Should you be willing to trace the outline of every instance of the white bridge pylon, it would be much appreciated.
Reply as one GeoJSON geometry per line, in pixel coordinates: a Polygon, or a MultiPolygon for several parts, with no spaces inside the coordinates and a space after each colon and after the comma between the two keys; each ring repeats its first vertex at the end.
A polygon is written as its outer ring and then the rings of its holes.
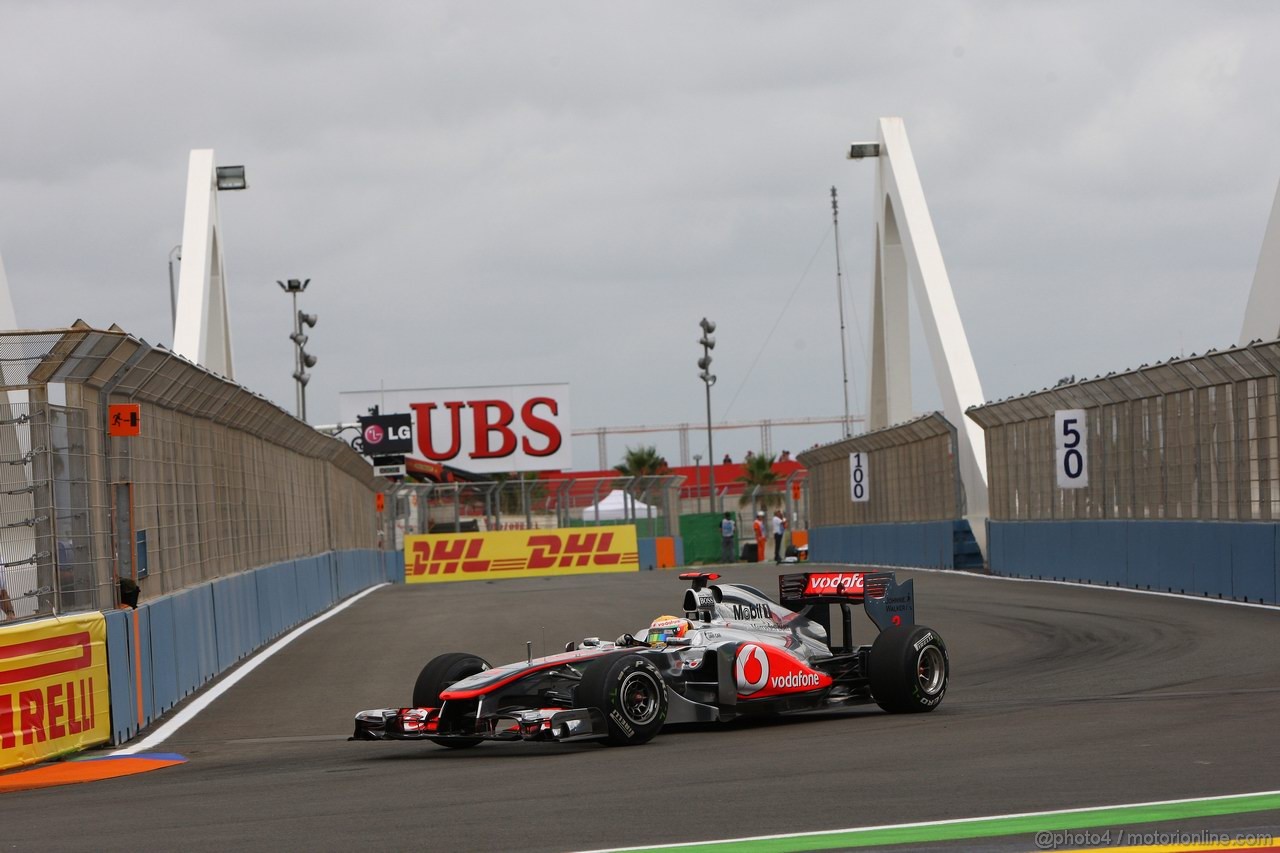
{"type": "MultiPolygon", "coordinates": [[[[875,198],[875,250],[873,277],[873,315],[869,429],[878,429],[912,419],[908,286],[913,288],[946,417],[957,428],[960,475],[965,495],[965,516],[982,551],[986,554],[986,520],[988,516],[987,472],[983,428],[964,415],[966,408],[986,402],[954,297],[902,119],[890,117],[880,119],[875,198]]],[[[851,147],[850,159],[875,155],[865,144],[851,147]]]]}
{"type": "Polygon", "coordinates": [[[1280,186],[1271,211],[1245,312],[1239,343],[1242,347],[1257,339],[1271,341],[1280,338],[1280,186]]]}
{"type": "Polygon", "coordinates": [[[234,379],[231,333],[221,232],[217,202],[217,173],[213,149],[197,149],[190,152],[182,243],[182,262],[179,276],[173,351],[189,360],[229,379],[234,379]]]}

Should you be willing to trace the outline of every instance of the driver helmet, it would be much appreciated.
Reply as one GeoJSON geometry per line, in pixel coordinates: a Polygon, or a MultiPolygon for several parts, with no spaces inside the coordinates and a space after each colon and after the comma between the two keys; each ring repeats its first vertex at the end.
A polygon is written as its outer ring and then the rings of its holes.
{"type": "Polygon", "coordinates": [[[689,620],[679,617],[667,615],[662,615],[653,620],[648,630],[646,639],[649,644],[664,643],[673,638],[681,638],[688,635],[691,625],[689,620]]]}

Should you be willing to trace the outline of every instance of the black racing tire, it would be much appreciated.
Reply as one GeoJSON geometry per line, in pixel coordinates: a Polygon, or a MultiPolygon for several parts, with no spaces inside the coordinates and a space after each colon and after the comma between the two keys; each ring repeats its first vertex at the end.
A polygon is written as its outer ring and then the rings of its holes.
{"type": "MultiPolygon", "coordinates": [[[[412,696],[412,707],[441,707],[440,693],[456,682],[490,668],[490,664],[478,656],[467,653],[452,652],[439,655],[427,663],[421,671],[415,683],[412,696]]],[[[481,742],[481,738],[431,738],[435,743],[454,748],[473,747],[481,742]]]]}
{"type": "Polygon", "coordinates": [[[668,710],[668,702],[665,683],[657,667],[639,654],[630,653],[606,656],[591,662],[585,670],[575,694],[577,706],[598,708],[606,719],[608,731],[605,743],[618,746],[640,745],[647,742],[658,734],[665,722],[668,710]]]}
{"type": "Polygon", "coordinates": [[[869,679],[872,696],[881,708],[890,713],[920,713],[932,711],[940,704],[946,692],[949,675],[949,658],[945,643],[937,631],[927,627],[918,626],[893,626],[881,632],[872,644],[869,657],[869,679]]]}

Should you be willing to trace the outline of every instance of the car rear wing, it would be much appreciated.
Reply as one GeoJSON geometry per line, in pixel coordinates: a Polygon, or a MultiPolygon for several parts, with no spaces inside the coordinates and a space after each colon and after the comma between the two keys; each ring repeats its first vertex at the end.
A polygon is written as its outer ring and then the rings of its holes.
{"type": "Polygon", "coordinates": [[[840,605],[845,621],[845,637],[849,636],[849,612],[852,605],[860,603],[873,623],[882,631],[893,626],[914,624],[914,596],[912,579],[899,584],[893,572],[870,572],[853,569],[830,569],[780,575],[779,580],[779,603],[795,611],[806,610],[809,618],[819,622],[830,630],[829,609],[814,609],[815,605],[840,605]]]}

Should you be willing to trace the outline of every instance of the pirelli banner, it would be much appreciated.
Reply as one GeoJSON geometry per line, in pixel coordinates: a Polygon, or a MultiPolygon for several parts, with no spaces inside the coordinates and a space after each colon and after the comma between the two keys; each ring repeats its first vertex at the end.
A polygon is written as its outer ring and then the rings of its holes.
{"type": "Polygon", "coordinates": [[[639,569],[637,538],[633,524],[584,528],[419,535],[405,537],[406,583],[426,583],[562,575],[635,572],[639,569]]]}
{"type": "Polygon", "coordinates": [[[110,740],[109,694],[105,644],[107,623],[101,612],[50,619],[0,628],[0,770],[36,762],[110,740]]]}

